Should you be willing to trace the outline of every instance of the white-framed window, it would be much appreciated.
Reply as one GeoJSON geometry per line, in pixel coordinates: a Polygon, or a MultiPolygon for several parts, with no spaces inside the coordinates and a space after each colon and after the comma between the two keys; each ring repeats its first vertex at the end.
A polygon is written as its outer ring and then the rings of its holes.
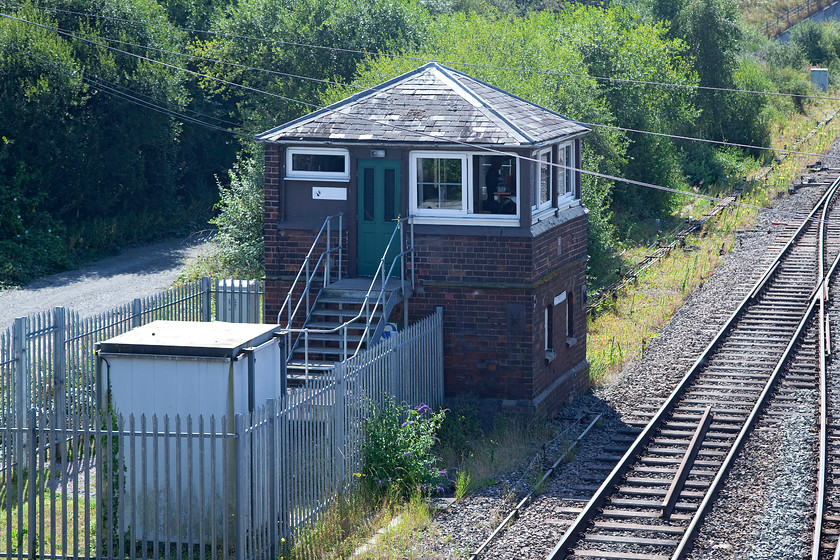
{"type": "Polygon", "coordinates": [[[286,177],[292,179],[328,181],[350,181],[350,170],[349,151],[345,149],[329,148],[291,147],[286,150],[286,177]]]}
{"type": "Polygon", "coordinates": [[[519,197],[518,159],[515,155],[459,152],[412,151],[409,158],[409,179],[411,211],[423,223],[452,223],[456,219],[458,224],[517,226],[519,217],[518,201],[519,197]]]}
{"type": "Polygon", "coordinates": [[[547,305],[544,312],[544,351],[553,351],[553,316],[554,306],[550,305],[547,305]]]}
{"type": "Polygon", "coordinates": [[[466,214],[468,207],[468,159],[466,154],[450,154],[430,152],[414,152],[411,157],[410,172],[412,178],[413,194],[412,198],[418,215],[451,215],[466,214]]]}
{"type": "Polygon", "coordinates": [[[558,167],[557,171],[558,181],[557,195],[558,201],[558,206],[563,204],[575,198],[575,190],[577,173],[574,169],[575,165],[574,148],[572,143],[558,145],[558,167]]]}
{"type": "Polygon", "coordinates": [[[538,164],[538,170],[537,179],[535,183],[532,198],[534,210],[538,212],[548,209],[552,207],[552,203],[554,183],[554,177],[557,173],[553,165],[552,148],[548,148],[538,152],[537,156],[538,164]]]}

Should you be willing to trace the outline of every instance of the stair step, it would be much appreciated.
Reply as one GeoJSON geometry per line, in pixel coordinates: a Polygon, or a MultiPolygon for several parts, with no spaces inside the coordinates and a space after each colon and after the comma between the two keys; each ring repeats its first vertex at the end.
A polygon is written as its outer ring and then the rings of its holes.
{"type": "MultiPolygon", "coordinates": [[[[322,304],[326,303],[333,304],[348,304],[356,306],[358,308],[365,300],[365,293],[355,294],[333,294],[322,292],[317,301],[322,304]]],[[[373,293],[368,301],[371,308],[378,298],[378,293],[374,297],[373,293]]]]}
{"type": "MultiPolygon", "coordinates": [[[[338,342],[340,343],[344,341],[344,334],[340,332],[332,333],[314,333],[310,332],[309,337],[310,344],[312,341],[333,342],[338,342]]],[[[359,334],[354,335],[348,333],[346,340],[349,342],[358,343],[363,337],[359,334]]]]}
{"type": "MultiPolygon", "coordinates": [[[[313,329],[328,330],[341,326],[344,322],[313,321],[309,321],[306,326],[313,329]]],[[[348,324],[347,327],[348,331],[359,330],[364,330],[366,323],[362,321],[358,321],[348,324]]]]}
{"type": "MultiPolygon", "coordinates": [[[[359,314],[359,309],[358,307],[343,309],[326,309],[319,307],[317,307],[310,312],[310,316],[325,317],[341,317],[352,318],[359,314]]],[[[378,309],[370,315],[373,317],[379,317],[381,314],[381,309],[378,309]]],[[[364,322],[366,316],[363,312],[360,318],[360,322],[364,322]]]]}
{"type": "MultiPolygon", "coordinates": [[[[310,373],[312,370],[326,371],[334,367],[335,362],[321,361],[310,361],[309,366],[310,373]]],[[[287,372],[292,371],[296,372],[301,371],[305,371],[307,365],[302,361],[289,361],[287,364],[287,372]]]]}
{"type": "MultiPolygon", "coordinates": [[[[334,347],[322,347],[314,348],[310,346],[309,350],[310,360],[310,364],[313,355],[344,356],[344,348],[334,347]]],[[[304,357],[304,352],[303,348],[299,348],[292,354],[296,357],[304,357]]],[[[352,355],[356,348],[351,348],[353,349],[347,351],[352,355]]]]}

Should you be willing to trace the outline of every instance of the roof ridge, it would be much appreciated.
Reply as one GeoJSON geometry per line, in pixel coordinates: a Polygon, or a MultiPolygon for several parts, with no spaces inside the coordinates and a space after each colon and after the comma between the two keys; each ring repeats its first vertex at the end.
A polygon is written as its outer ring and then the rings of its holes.
{"type": "Polygon", "coordinates": [[[534,142],[535,140],[498,111],[491,106],[490,103],[471,88],[465,84],[451,76],[449,72],[454,72],[464,77],[470,77],[465,74],[456,71],[445,66],[434,63],[437,67],[437,70],[449,81],[453,83],[478,101],[480,107],[493,115],[500,120],[502,125],[512,137],[516,138],[520,141],[534,142]]]}
{"type": "Polygon", "coordinates": [[[297,141],[356,142],[370,140],[375,137],[384,142],[417,142],[444,141],[450,134],[469,143],[487,143],[497,145],[535,145],[553,139],[587,132],[588,128],[555,112],[437,62],[432,61],[412,70],[255,136],[258,142],[297,141]],[[419,117],[427,109],[435,115],[430,121],[419,117]],[[412,107],[423,109],[420,113],[407,110],[412,107]]]}

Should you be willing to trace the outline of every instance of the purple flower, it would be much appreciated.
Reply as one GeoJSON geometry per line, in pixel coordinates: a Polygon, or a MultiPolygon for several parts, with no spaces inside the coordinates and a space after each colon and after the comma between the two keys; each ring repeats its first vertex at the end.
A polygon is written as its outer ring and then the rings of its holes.
{"type": "Polygon", "coordinates": [[[406,451],[405,454],[406,457],[411,457],[411,451],[406,451]]]}
{"type": "Polygon", "coordinates": [[[441,494],[444,493],[444,489],[442,487],[438,486],[437,488],[436,486],[436,491],[441,494]]]}
{"type": "Polygon", "coordinates": [[[431,410],[431,408],[424,403],[421,403],[417,410],[418,414],[423,414],[423,413],[431,410]]]}
{"type": "Polygon", "coordinates": [[[447,472],[448,471],[442,470],[438,472],[438,476],[443,477],[447,477],[447,472]]]}

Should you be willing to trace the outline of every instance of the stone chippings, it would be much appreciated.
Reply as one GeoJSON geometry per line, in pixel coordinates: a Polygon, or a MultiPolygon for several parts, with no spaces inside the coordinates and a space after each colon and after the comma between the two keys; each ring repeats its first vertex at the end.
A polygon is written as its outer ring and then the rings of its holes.
{"type": "MultiPolygon", "coordinates": [[[[625,420],[636,416],[640,406],[662,403],[764,271],[776,253],[786,227],[772,224],[792,221],[802,208],[810,208],[820,196],[821,188],[805,184],[759,215],[754,229],[737,233],[736,243],[713,274],[698,287],[636,360],[628,364],[608,385],[581,396],[561,411],[561,417],[568,419],[603,413],[602,421],[580,443],[572,461],[562,466],[544,490],[480,557],[491,559],[512,558],[542,560],[550,552],[573,517],[567,508],[582,507],[608,471],[595,459],[616,454],[614,436],[625,420]]],[[[805,558],[809,545],[808,524],[812,500],[814,419],[810,414],[788,417],[774,424],[760,426],[740,454],[715,505],[705,521],[690,556],[692,560],[727,558],[805,558]]],[[[510,487],[523,476],[521,471],[502,475],[496,484],[439,512],[429,529],[415,540],[415,553],[422,558],[468,558],[529,489],[526,485],[511,494],[510,487]]],[[[569,425],[570,441],[585,428],[587,421],[569,425]]],[[[557,450],[548,449],[544,463],[547,468],[559,456],[557,450]]],[[[836,145],[829,154],[840,155],[836,145]]]]}

